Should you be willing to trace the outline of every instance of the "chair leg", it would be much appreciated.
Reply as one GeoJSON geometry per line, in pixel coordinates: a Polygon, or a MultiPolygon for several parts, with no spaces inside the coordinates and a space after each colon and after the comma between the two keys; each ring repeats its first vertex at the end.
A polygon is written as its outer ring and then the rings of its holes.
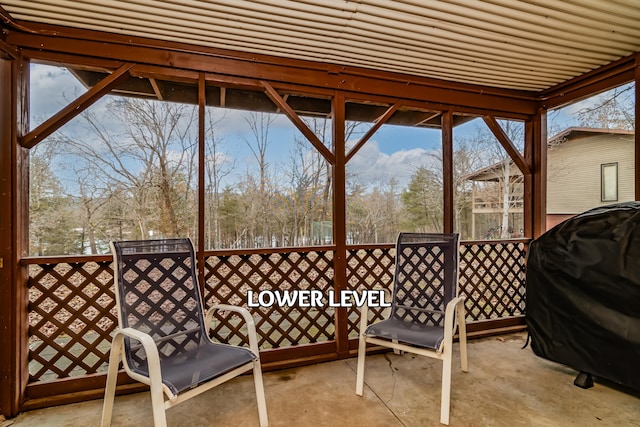
{"type": "Polygon", "coordinates": [[[356,388],[356,395],[363,396],[364,382],[365,359],[366,355],[366,339],[363,333],[361,333],[359,339],[358,358],[357,365],[356,388]]]}
{"type": "Polygon", "coordinates": [[[104,397],[101,425],[103,427],[109,427],[111,423],[115,395],[115,391],[117,383],[118,368],[119,364],[123,341],[122,336],[119,335],[114,337],[112,342],[109,359],[108,371],[104,397]]]}
{"type": "Polygon", "coordinates": [[[457,317],[462,320],[459,321],[459,340],[461,363],[461,370],[464,372],[468,372],[468,365],[467,346],[466,325],[463,317],[457,317]]]}
{"type": "Polygon", "coordinates": [[[154,423],[154,427],[167,427],[166,417],[166,413],[164,401],[164,396],[161,383],[160,383],[152,378],[150,388],[154,423]]]}
{"type": "Polygon", "coordinates": [[[256,394],[257,399],[257,403],[259,415],[259,422],[261,427],[268,427],[268,419],[265,395],[260,360],[254,361],[253,371],[256,394]]]}
{"type": "MultiPolygon", "coordinates": [[[[394,354],[402,356],[404,353],[403,351],[395,348],[393,348],[393,350],[394,354]]],[[[398,340],[396,339],[392,339],[392,343],[397,344],[398,344],[398,340]]]]}
{"type": "Polygon", "coordinates": [[[451,343],[446,343],[445,346],[446,346],[443,357],[442,385],[441,396],[441,417],[440,422],[448,426],[449,422],[450,403],[451,385],[452,363],[452,354],[451,343]]]}

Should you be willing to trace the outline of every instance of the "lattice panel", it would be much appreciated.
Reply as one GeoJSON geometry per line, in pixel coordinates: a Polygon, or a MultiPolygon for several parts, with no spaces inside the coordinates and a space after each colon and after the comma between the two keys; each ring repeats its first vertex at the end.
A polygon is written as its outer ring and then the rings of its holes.
{"type": "MultiPolygon", "coordinates": [[[[396,264],[397,276],[397,282],[394,292],[394,299],[398,305],[415,308],[430,310],[433,312],[423,312],[400,308],[396,309],[394,316],[403,320],[428,325],[440,325],[444,319],[441,315],[434,312],[444,312],[445,306],[445,261],[445,251],[439,246],[418,246],[406,245],[400,252],[399,260],[396,264]]],[[[449,284],[455,283],[455,279],[452,274],[448,279],[449,284]]],[[[449,259],[453,259],[451,255],[454,247],[450,246],[449,259]]]]}
{"type": "Polygon", "coordinates": [[[466,243],[461,245],[460,264],[460,287],[466,298],[467,321],[472,321],[524,315],[525,311],[525,263],[526,251],[528,243],[523,241],[516,242],[466,243]]]}
{"type": "MultiPolygon", "coordinates": [[[[350,249],[347,253],[347,288],[350,290],[374,289],[374,287],[380,287],[389,291],[389,293],[386,298],[389,298],[393,281],[395,252],[394,246],[384,247],[374,247],[362,249],[350,249]]],[[[360,309],[356,307],[347,308],[348,312],[348,336],[355,339],[358,335],[360,315],[360,309]]],[[[373,321],[382,320],[387,317],[389,309],[370,307],[368,314],[369,324],[373,321]]]]}
{"type": "MultiPolygon", "coordinates": [[[[32,382],[87,375],[106,371],[111,334],[117,324],[111,261],[88,261],[29,265],[29,373],[32,382]]],[[[205,280],[206,307],[218,302],[246,306],[246,290],[320,289],[325,294],[333,285],[333,251],[311,251],[256,254],[211,255],[206,258],[205,280]]],[[[466,296],[467,321],[522,316],[525,311],[525,259],[528,242],[523,241],[461,243],[460,274],[461,293],[466,296]]],[[[268,309],[253,309],[262,348],[279,347],[336,339],[332,308],[310,309],[273,307],[268,309]]],[[[372,288],[377,285],[390,290],[392,283],[395,251],[391,244],[350,250],[347,255],[347,289],[372,288]]],[[[214,329],[218,339],[231,338],[232,342],[247,342],[239,319],[227,313],[218,320],[214,329]]],[[[349,338],[357,337],[359,309],[349,308],[349,338]]],[[[371,309],[370,320],[383,319],[382,310],[371,309]]]]}
{"type": "MultiPolygon", "coordinates": [[[[466,297],[467,322],[524,315],[525,311],[525,260],[528,241],[503,242],[460,243],[460,269],[459,278],[460,294],[466,297]]],[[[380,246],[373,248],[349,250],[347,258],[348,266],[347,276],[349,289],[358,289],[362,287],[370,289],[377,284],[391,291],[394,271],[395,249],[389,246],[380,246]]],[[[359,308],[350,308],[348,322],[349,338],[357,338],[359,323],[359,308]]],[[[369,310],[369,322],[386,318],[386,312],[382,309],[373,308],[369,310]]]]}
{"type": "MultiPolygon", "coordinates": [[[[195,275],[191,273],[191,258],[188,253],[155,254],[140,257],[136,254],[132,255],[127,254],[123,255],[122,270],[122,291],[121,295],[124,327],[131,327],[148,334],[156,341],[158,352],[161,359],[170,359],[200,346],[204,337],[200,326],[203,320],[197,293],[195,275]]],[[[146,367],[147,354],[139,342],[126,338],[125,344],[135,365],[146,367]]]]}
{"type": "MultiPolygon", "coordinates": [[[[308,343],[335,340],[334,309],[329,307],[303,308],[274,305],[270,307],[249,308],[247,302],[247,291],[252,290],[256,295],[262,290],[282,291],[287,290],[320,290],[327,299],[327,293],[333,286],[333,251],[310,251],[306,252],[288,252],[253,254],[211,255],[206,258],[205,275],[205,303],[207,307],[219,303],[245,306],[251,310],[256,322],[260,348],[276,348],[308,343]]],[[[228,313],[222,313],[212,327],[212,335],[215,339],[230,341],[235,343],[246,342],[247,338],[236,318],[228,313]]]]}
{"type": "Polygon", "coordinates": [[[29,361],[30,382],[86,375],[106,371],[111,338],[110,334],[117,325],[117,315],[113,290],[113,274],[110,261],[100,262],[89,261],[52,264],[30,265],[29,270],[29,361]]]}

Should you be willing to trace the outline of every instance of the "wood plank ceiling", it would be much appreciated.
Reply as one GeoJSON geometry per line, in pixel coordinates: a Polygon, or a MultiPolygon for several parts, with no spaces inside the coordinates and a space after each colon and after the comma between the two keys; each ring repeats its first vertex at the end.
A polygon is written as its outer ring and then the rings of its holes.
{"type": "Polygon", "coordinates": [[[0,0],[0,4],[14,19],[189,43],[232,50],[387,71],[501,88],[540,91],[640,50],[640,2],[636,0],[393,0],[218,0],[214,1],[172,0],[0,0]]]}

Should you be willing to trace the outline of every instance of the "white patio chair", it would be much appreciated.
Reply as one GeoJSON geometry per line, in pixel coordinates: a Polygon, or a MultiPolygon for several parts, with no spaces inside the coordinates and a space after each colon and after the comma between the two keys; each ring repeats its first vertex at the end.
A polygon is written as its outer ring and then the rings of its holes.
{"type": "Polygon", "coordinates": [[[150,386],[154,423],[155,427],[166,426],[165,410],[248,371],[253,370],[260,426],[267,426],[268,422],[256,333],[252,316],[245,308],[226,305],[213,306],[205,317],[197,279],[196,260],[192,243],[189,239],[168,239],[164,240],[111,242],[110,246],[114,257],[114,281],[119,325],[113,336],[102,417],[102,426],[110,426],[119,364],[121,358],[126,373],[132,378],[150,386]],[[208,330],[213,314],[216,309],[236,311],[242,315],[248,327],[250,349],[210,341],[208,330]]]}
{"type": "Polygon", "coordinates": [[[361,312],[356,388],[356,395],[363,396],[366,343],[392,348],[398,353],[406,352],[439,359],[443,361],[441,396],[441,414],[440,423],[448,425],[449,421],[453,338],[458,325],[462,371],[468,372],[465,319],[464,299],[458,295],[458,271],[459,243],[457,234],[402,233],[398,237],[396,248],[396,260],[393,287],[391,298],[392,306],[389,318],[368,326],[367,321],[368,306],[364,306],[361,312]]]}

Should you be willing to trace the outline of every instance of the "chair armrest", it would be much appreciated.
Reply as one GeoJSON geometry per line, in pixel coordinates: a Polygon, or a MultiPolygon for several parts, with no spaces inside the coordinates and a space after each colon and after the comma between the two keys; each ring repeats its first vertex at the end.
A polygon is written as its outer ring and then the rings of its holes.
{"type": "Polygon", "coordinates": [[[445,323],[444,328],[445,336],[444,343],[451,342],[457,325],[454,321],[459,307],[464,307],[464,296],[459,296],[453,298],[447,305],[445,311],[445,323]]]}
{"type": "MultiPolygon", "coordinates": [[[[365,298],[362,306],[360,309],[360,318],[359,333],[363,333],[366,329],[368,325],[368,312],[369,308],[368,303],[368,298],[365,298]]],[[[391,291],[390,289],[379,284],[373,286],[372,290],[383,290],[384,294],[385,301],[392,302],[391,291]]],[[[385,307],[382,312],[383,317],[386,311],[387,318],[392,307],[385,307]]]]}
{"type": "Polygon", "coordinates": [[[448,317],[453,316],[457,307],[459,304],[463,304],[465,299],[464,296],[457,296],[452,299],[447,305],[445,309],[445,316],[448,317]]]}
{"type": "MultiPolygon", "coordinates": [[[[162,384],[162,388],[172,400],[175,397],[168,388],[166,388],[162,382],[161,368],[159,355],[156,343],[150,335],[146,333],[130,327],[121,329],[117,327],[113,336],[113,340],[120,339],[127,337],[135,340],[141,343],[146,355],[149,375],[148,377],[152,384],[162,384]]],[[[122,361],[124,366],[129,375],[135,378],[140,377],[140,375],[131,371],[125,358],[123,356],[122,361]]]]}
{"type": "Polygon", "coordinates": [[[121,329],[116,328],[113,338],[114,340],[118,335],[122,335],[135,340],[141,343],[144,349],[147,354],[147,359],[155,358],[159,361],[159,356],[156,343],[150,335],[146,333],[130,327],[121,329]]]}
{"type": "Polygon", "coordinates": [[[216,304],[209,308],[205,317],[205,324],[208,329],[213,317],[214,312],[219,310],[236,312],[242,316],[247,326],[247,330],[250,348],[257,358],[259,358],[259,350],[255,322],[250,312],[244,307],[225,304],[216,304]]]}

